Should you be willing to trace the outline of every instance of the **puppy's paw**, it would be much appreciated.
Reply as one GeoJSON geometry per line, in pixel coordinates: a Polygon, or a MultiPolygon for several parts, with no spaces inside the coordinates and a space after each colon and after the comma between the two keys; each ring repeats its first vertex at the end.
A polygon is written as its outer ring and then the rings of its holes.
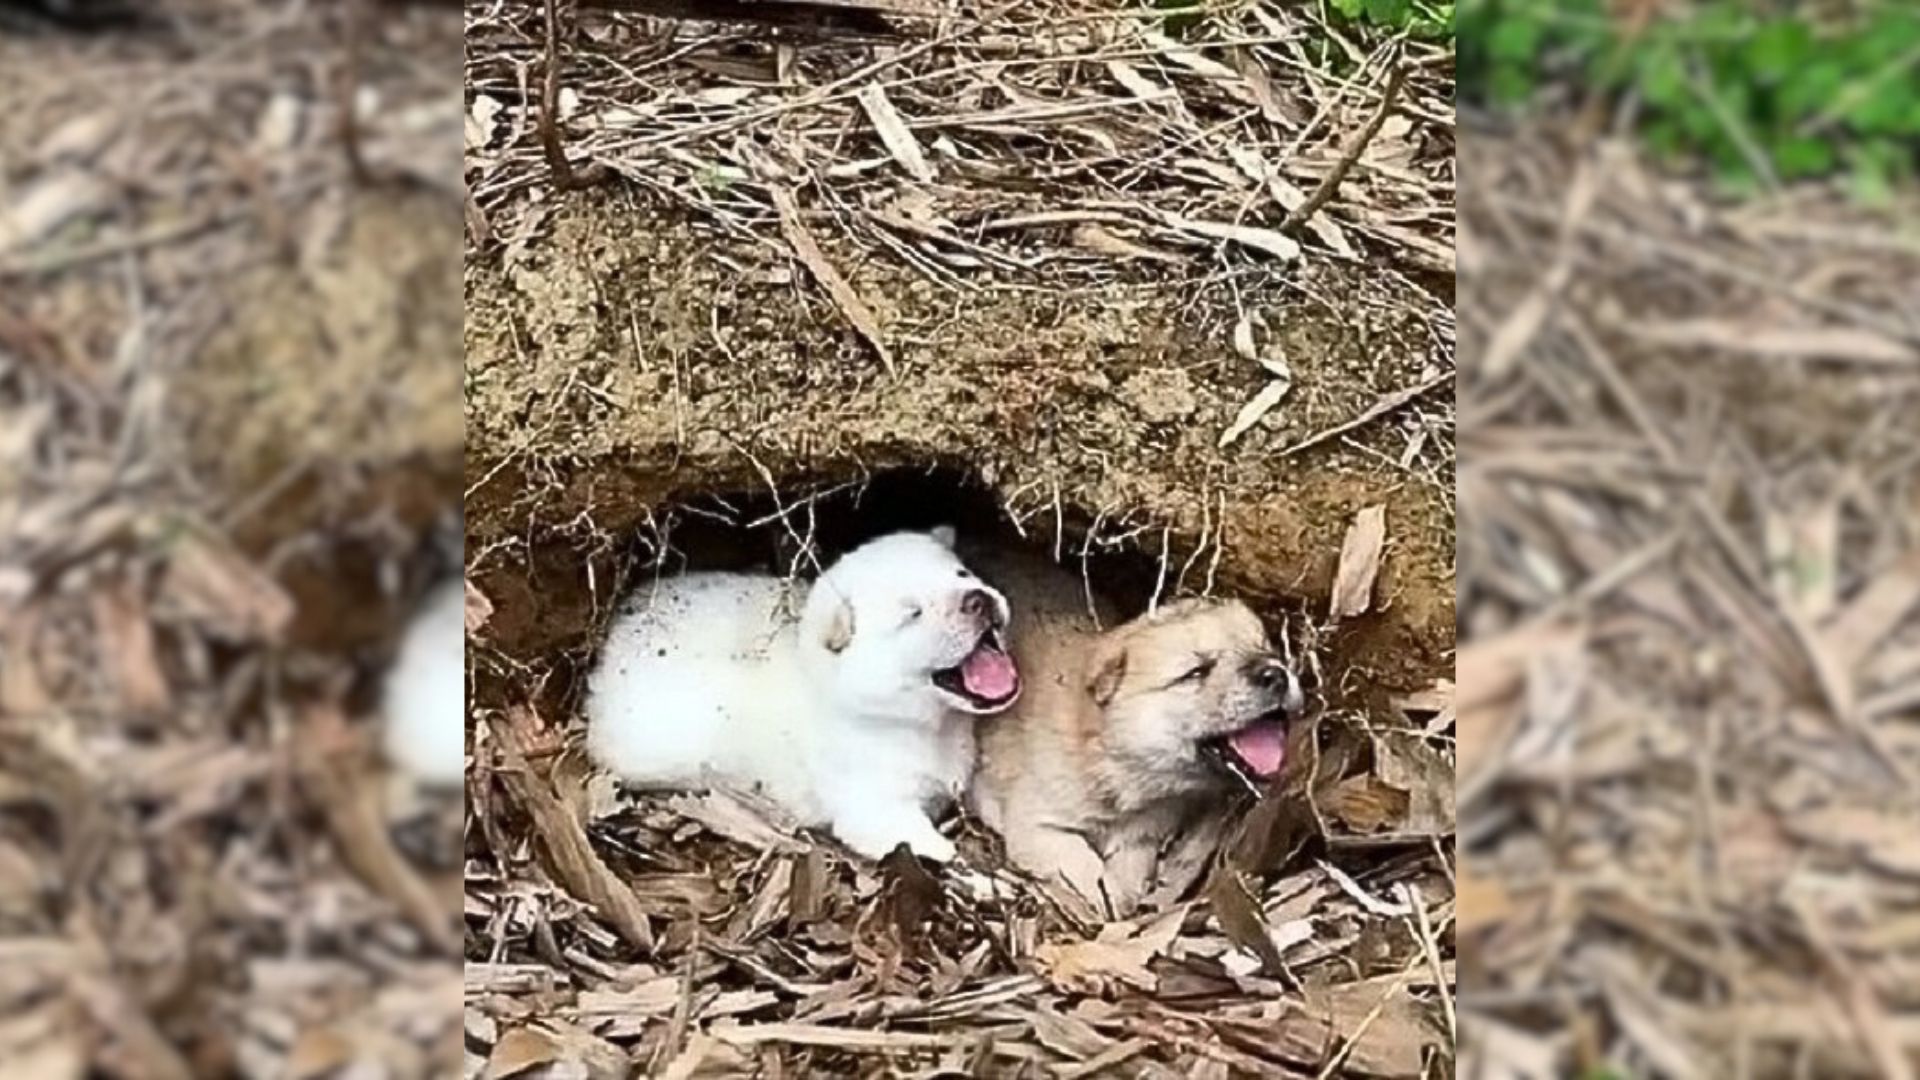
{"type": "Polygon", "coordinates": [[[913,854],[943,863],[951,860],[957,855],[954,843],[940,834],[926,818],[916,813],[878,813],[871,810],[863,813],[845,815],[835,820],[832,827],[835,835],[857,853],[869,859],[881,860],[903,842],[913,854]]]}

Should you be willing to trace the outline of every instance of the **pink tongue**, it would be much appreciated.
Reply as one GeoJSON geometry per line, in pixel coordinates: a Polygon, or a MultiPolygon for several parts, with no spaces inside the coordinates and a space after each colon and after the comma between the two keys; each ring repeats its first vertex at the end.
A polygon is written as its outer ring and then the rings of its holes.
{"type": "Polygon", "coordinates": [[[1285,761],[1286,751],[1283,725],[1273,722],[1258,722],[1230,736],[1229,744],[1242,761],[1260,778],[1270,778],[1278,773],[1285,761]]]}
{"type": "Polygon", "coordinates": [[[970,654],[960,668],[961,681],[969,693],[982,700],[997,701],[1011,695],[1018,686],[1018,673],[1010,656],[1004,652],[983,645],[970,654]]]}

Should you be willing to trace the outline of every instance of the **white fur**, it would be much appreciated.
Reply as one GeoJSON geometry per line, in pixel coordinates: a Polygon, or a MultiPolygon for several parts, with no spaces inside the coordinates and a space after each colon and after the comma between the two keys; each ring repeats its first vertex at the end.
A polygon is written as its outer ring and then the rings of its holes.
{"type": "Polygon", "coordinates": [[[424,784],[435,787],[458,787],[463,780],[465,731],[464,588],[459,579],[435,588],[409,624],[384,687],[385,751],[391,762],[424,784]]]}
{"type": "Polygon", "coordinates": [[[840,559],[809,591],[768,576],[695,572],[642,587],[615,618],[589,685],[585,706],[590,754],[625,780],[646,787],[687,787],[715,781],[758,787],[809,825],[824,825],[862,856],[879,859],[903,841],[918,855],[946,861],[954,847],[931,823],[929,809],[957,797],[971,776],[975,757],[973,722],[963,702],[930,683],[932,671],[958,664],[979,640],[980,622],[961,611],[960,600],[971,589],[989,593],[1002,629],[1008,615],[1006,600],[972,576],[952,552],[950,531],[883,536],[840,559]]]}

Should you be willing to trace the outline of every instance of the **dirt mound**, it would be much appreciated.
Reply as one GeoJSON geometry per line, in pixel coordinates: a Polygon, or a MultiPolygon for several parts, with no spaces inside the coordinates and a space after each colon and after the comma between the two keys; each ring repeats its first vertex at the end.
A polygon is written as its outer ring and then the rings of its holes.
{"type": "Polygon", "coordinates": [[[1343,533],[1361,508],[1386,505],[1392,546],[1381,584],[1382,610],[1349,657],[1359,681],[1404,692],[1447,670],[1452,629],[1451,479],[1442,420],[1451,388],[1436,382],[1432,399],[1296,454],[1287,450],[1446,370],[1446,346],[1393,280],[1330,263],[1242,281],[1237,304],[1274,328],[1268,352],[1286,356],[1296,384],[1292,398],[1223,451],[1220,436],[1270,376],[1234,350],[1235,313],[1201,281],[1119,283],[1098,292],[994,291],[955,297],[894,264],[865,263],[855,286],[884,303],[903,340],[891,376],[824,299],[796,286],[792,265],[752,240],[727,237],[676,211],[594,196],[558,210],[552,234],[505,264],[483,262],[468,268],[468,510],[474,574],[484,588],[526,591],[532,606],[490,643],[522,660],[590,645],[593,621],[579,618],[590,549],[608,553],[678,503],[714,493],[757,492],[791,498],[891,470],[944,468],[968,475],[994,494],[958,525],[991,530],[1016,520],[1060,555],[1120,548],[1170,563],[1172,588],[1240,593],[1271,610],[1323,606],[1343,533]],[[540,588],[521,590],[530,563],[506,541],[532,534],[561,565],[540,568],[540,588]]]}

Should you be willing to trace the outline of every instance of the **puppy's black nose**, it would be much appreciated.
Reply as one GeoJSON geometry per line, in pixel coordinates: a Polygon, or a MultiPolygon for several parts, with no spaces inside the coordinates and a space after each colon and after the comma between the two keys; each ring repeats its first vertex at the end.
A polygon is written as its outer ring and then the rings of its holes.
{"type": "Polygon", "coordinates": [[[1249,674],[1251,681],[1262,690],[1282,698],[1284,706],[1290,710],[1297,710],[1304,704],[1303,695],[1298,678],[1287,664],[1279,657],[1264,657],[1254,662],[1249,674]]]}
{"type": "Polygon", "coordinates": [[[969,616],[980,618],[989,618],[993,614],[994,608],[992,597],[985,590],[975,589],[967,592],[963,597],[961,604],[962,612],[969,616]]]}

